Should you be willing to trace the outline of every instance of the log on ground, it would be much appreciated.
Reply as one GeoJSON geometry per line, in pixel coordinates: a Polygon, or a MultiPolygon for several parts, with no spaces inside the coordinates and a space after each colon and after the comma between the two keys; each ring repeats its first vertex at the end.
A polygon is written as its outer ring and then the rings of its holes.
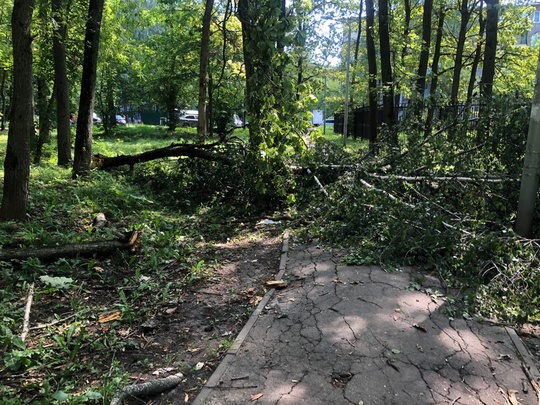
{"type": "Polygon", "coordinates": [[[133,231],[123,237],[116,240],[89,242],[85,243],[51,247],[24,249],[0,249],[0,261],[23,260],[30,258],[36,258],[42,260],[53,260],[61,258],[77,257],[82,256],[86,257],[95,255],[102,256],[107,256],[114,253],[119,250],[133,252],[137,250],[140,244],[141,231],[133,231]]]}

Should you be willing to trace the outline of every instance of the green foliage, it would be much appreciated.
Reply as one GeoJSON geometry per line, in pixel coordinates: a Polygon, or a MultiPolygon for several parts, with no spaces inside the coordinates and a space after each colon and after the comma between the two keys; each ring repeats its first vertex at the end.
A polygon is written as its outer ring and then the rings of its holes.
{"type": "Polygon", "coordinates": [[[447,141],[447,132],[437,132],[430,138],[415,137],[412,126],[400,137],[408,147],[398,150],[380,147],[378,155],[359,161],[357,155],[342,156],[343,151],[331,153],[327,142],[319,142],[313,153],[328,158],[323,162],[339,164],[356,160],[356,165],[328,174],[324,166],[314,166],[314,173],[327,181],[328,198],[321,193],[310,193],[311,198],[300,200],[306,208],[306,216],[312,218],[311,234],[337,244],[353,247],[351,253],[346,259],[348,263],[380,265],[391,269],[405,265],[416,266],[438,275],[447,286],[457,287],[468,295],[469,313],[512,322],[540,321],[537,298],[540,287],[538,254],[540,246],[537,242],[518,238],[511,230],[517,205],[521,169],[528,123],[528,109],[526,99],[496,98],[475,128],[464,125],[456,132],[452,144],[447,141]]]}

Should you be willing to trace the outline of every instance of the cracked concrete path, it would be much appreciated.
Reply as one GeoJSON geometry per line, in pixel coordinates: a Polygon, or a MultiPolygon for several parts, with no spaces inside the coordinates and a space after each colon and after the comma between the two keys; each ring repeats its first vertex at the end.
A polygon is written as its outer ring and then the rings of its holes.
{"type": "Polygon", "coordinates": [[[273,293],[256,311],[252,326],[247,330],[239,343],[234,345],[196,400],[194,404],[246,404],[250,403],[284,405],[311,404],[337,405],[418,404],[539,404],[536,394],[527,377],[512,331],[500,326],[461,319],[450,320],[447,314],[451,307],[437,292],[441,286],[435,278],[406,269],[401,272],[388,273],[375,266],[346,266],[341,263],[340,253],[320,249],[315,246],[298,246],[289,252],[284,279],[288,281],[288,288],[273,293]]]}

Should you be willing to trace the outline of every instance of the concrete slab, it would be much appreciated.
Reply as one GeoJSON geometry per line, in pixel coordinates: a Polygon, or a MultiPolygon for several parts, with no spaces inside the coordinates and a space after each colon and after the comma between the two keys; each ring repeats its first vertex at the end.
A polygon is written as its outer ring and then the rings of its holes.
{"type": "Polygon", "coordinates": [[[441,290],[437,279],[410,269],[389,273],[375,266],[344,266],[341,262],[342,253],[323,250],[313,246],[299,246],[290,250],[287,260],[282,258],[279,278],[284,273],[289,285],[286,289],[269,293],[252,318],[251,326],[241,333],[241,340],[236,343],[193,404],[326,404],[338,405],[419,404],[539,404],[538,399],[527,375],[535,377],[539,372],[523,362],[527,353],[520,353],[515,343],[516,335],[501,326],[462,319],[451,320],[443,312],[447,304],[436,291],[441,290]],[[422,280],[422,291],[411,290],[410,286],[422,280]]]}

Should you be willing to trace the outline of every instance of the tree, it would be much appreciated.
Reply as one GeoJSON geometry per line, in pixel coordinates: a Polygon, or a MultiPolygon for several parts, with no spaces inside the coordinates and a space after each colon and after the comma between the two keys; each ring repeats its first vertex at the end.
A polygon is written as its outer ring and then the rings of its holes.
{"type": "Polygon", "coordinates": [[[540,166],[540,154],[537,153],[540,148],[540,53],[538,59],[532,104],[525,157],[522,176],[516,220],[515,225],[515,232],[519,235],[527,238],[531,237],[538,190],[539,186],[540,166]]]}
{"type": "Polygon", "coordinates": [[[77,122],[73,171],[73,177],[89,175],[92,153],[92,132],[96,82],[96,72],[99,46],[99,42],[101,23],[104,5],[104,0],[89,0],[88,16],[86,28],[81,87],[78,117],[77,122]]]}
{"type": "Polygon", "coordinates": [[[370,112],[369,117],[370,139],[370,149],[374,150],[377,140],[377,128],[378,122],[377,118],[378,114],[377,91],[377,66],[374,36],[375,13],[373,0],[366,0],[366,48],[368,63],[368,73],[369,77],[368,82],[368,90],[369,108],[370,112]]]}
{"type": "Polygon", "coordinates": [[[425,0],[424,2],[422,24],[422,41],[419,61],[418,65],[416,85],[415,84],[416,89],[417,107],[418,105],[417,113],[418,117],[423,106],[424,94],[426,83],[427,68],[428,66],[431,43],[432,23],[433,0],[425,0]]]}
{"type": "Polygon", "coordinates": [[[428,110],[425,123],[425,130],[424,135],[426,138],[430,135],[437,101],[437,93],[439,77],[439,62],[441,54],[441,48],[444,23],[446,15],[446,11],[445,7],[440,7],[437,13],[437,21],[436,36],[433,55],[432,64],[431,66],[432,74],[430,85],[428,110]]]}
{"type": "Polygon", "coordinates": [[[497,47],[497,37],[499,13],[498,0],[486,0],[486,6],[487,15],[486,22],[486,37],[484,58],[481,81],[480,82],[480,92],[481,98],[485,101],[491,98],[493,91],[493,82],[495,74],[495,62],[497,47]]]}
{"type": "MultiPolygon", "coordinates": [[[[390,47],[390,39],[388,15],[388,0],[379,0],[379,32],[380,48],[381,74],[383,86],[383,115],[385,124],[391,127],[396,124],[396,119],[394,101],[394,79],[392,69],[392,55],[395,59],[395,52],[393,56],[390,47]]],[[[396,136],[391,138],[393,143],[397,145],[397,133],[396,136]]]]}
{"type": "Polygon", "coordinates": [[[58,161],[58,165],[63,166],[67,166],[71,161],[71,138],[70,115],[69,90],[67,71],[65,44],[67,28],[66,28],[64,0],[52,0],[53,33],[53,50],[55,82],[56,111],[57,131],[58,161]]]}
{"type": "Polygon", "coordinates": [[[13,71],[13,93],[8,140],[4,165],[4,177],[3,198],[0,210],[0,218],[8,220],[25,220],[27,212],[30,168],[30,140],[34,133],[33,114],[34,116],[32,76],[32,37],[31,33],[32,15],[36,0],[15,0],[12,15],[13,71]]]}
{"type": "Polygon", "coordinates": [[[200,57],[199,80],[198,123],[197,130],[200,143],[205,143],[207,128],[206,100],[208,85],[208,70],[210,47],[210,27],[213,8],[214,0],[205,0],[205,10],[203,18],[200,57]]]}

